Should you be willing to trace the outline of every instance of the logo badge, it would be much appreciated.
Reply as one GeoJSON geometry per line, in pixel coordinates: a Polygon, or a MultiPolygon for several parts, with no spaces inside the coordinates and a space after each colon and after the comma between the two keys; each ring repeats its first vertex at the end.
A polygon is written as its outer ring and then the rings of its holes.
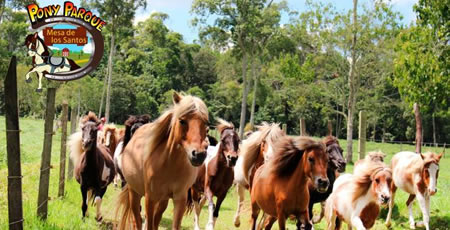
{"type": "Polygon", "coordinates": [[[100,62],[103,55],[104,47],[104,41],[101,32],[106,23],[92,12],[82,8],[77,8],[72,2],[66,1],[63,7],[59,5],[51,5],[41,8],[36,4],[31,4],[27,6],[27,10],[34,32],[26,37],[25,44],[28,50],[27,54],[32,58],[32,67],[26,75],[26,81],[31,83],[31,74],[34,73],[38,76],[39,84],[36,92],[42,92],[42,76],[52,80],[65,81],[75,80],[83,77],[96,69],[100,62]]]}

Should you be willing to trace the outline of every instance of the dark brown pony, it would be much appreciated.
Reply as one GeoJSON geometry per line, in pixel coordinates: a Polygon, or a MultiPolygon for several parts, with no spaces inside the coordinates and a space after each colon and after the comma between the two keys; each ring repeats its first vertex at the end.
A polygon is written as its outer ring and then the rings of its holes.
{"type": "Polygon", "coordinates": [[[239,146],[240,139],[234,128],[233,124],[220,119],[218,119],[217,129],[220,134],[220,142],[217,148],[216,155],[209,160],[206,164],[202,165],[200,169],[195,183],[190,190],[191,193],[190,200],[188,200],[188,211],[192,210],[192,204],[195,208],[194,225],[195,229],[199,230],[199,216],[206,197],[209,203],[209,220],[206,229],[214,229],[215,222],[218,217],[220,207],[229,189],[232,185],[234,177],[234,173],[233,168],[238,158],[239,146]],[[213,196],[217,197],[216,205],[214,205],[213,196]],[[205,197],[202,197],[203,193],[205,197]]]}
{"type": "MultiPolygon", "coordinates": [[[[124,149],[128,143],[131,139],[133,135],[137,130],[140,127],[150,122],[150,115],[145,114],[143,115],[130,115],[128,119],[126,120],[124,124],[125,128],[123,135],[120,135],[120,137],[117,142],[118,142],[117,147],[114,152],[114,157],[113,155],[115,165],[116,167],[117,173],[120,177],[121,182],[121,186],[123,187],[127,184],[122,174],[120,161],[121,155],[124,149]]],[[[119,178],[118,179],[117,175],[114,181],[114,185],[117,186],[119,178]]]]}
{"type": "Polygon", "coordinates": [[[324,144],[316,141],[308,137],[295,137],[283,136],[278,141],[273,158],[263,165],[256,171],[251,192],[252,220],[252,230],[256,229],[258,215],[261,209],[270,216],[265,220],[265,228],[269,229],[278,218],[279,230],[286,230],[285,226],[286,218],[290,215],[294,215],[297,220],[297,228],[300,229],[300,224],[303,223],[306,229],[311,229],[312,225],[309,218],[308,209],[309,199],[308,180],[313,181],[314,187],[321,191],[326,191],[329,185],[329,181],[326,174],[328,162],[328,158],[324,144]]]}
{"type": "Polygon", "coordinates": [[[97,133],[100,122],[94,113],[89,112],[89,114],[82,119],[81,126],[81,135],[82,149],[81,155],[79,152],[71,152],[71,156],[74,161],[75,167],[74,173],[76,179],[81,186],[82,199],[82,211],[83,219],[86,215],[89,198],[94,198],[92,197],[88,197],[88,190],[94,196],[97,209],[96,221],[102,221],[102,215],[100,214],[102,198],[106,191],[108,185],[113,181],[115,173],[115,166],[107,148],[102,145],[97,145],[97,133]]]}
{"type": "Polygon", "coordinates": [[[333,136],[327,136],[321,141],[325,144],[328,155],[328,159],[327,176],[329,180],[330,184],[325,192],[321,192],[315,189],[314,185],[311,180],[308,184],[310,196],[309,207],[308,206],[309,214],[309,218],[312,219],[313,217],[313,204],[321,202],[321,211],[318,217],[314,218],[313,223],[318,223],[322,219],[324,215],[325,205],[326,200],[333,190],[333,184],[337,177],[338,173],[345,172],[346,162],[343,156],[343,150],[340,146],[338,140],[333,136]]]}

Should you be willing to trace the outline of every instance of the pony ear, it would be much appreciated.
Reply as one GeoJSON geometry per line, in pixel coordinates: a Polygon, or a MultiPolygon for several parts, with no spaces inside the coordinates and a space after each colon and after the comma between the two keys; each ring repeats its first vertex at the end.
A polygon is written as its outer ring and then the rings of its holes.
{"type": "Polygon", "coordinates": [[[174,104],[178,104],[182,99],[182,96],[176,92],[174,92],[173,95],[173,100],[174,104]]]}
{"type": "Polygon", "coordinates": [[[33,39],[37,39],[38,38],[38,34],[39,33],[35,32],[33,37],[35,38],[33,39]]]}
{"type": "Polygon", "coordinates": [[[442,157],[444,153],[441,153],[437,155],[438,160],[440,160],[442,157]]]}
{"type": "Polygon", "coordinates": [[[421,157],[422,160],[426,159],[425,158],[425,156],[421,153],[419,153],[421,157]]]}

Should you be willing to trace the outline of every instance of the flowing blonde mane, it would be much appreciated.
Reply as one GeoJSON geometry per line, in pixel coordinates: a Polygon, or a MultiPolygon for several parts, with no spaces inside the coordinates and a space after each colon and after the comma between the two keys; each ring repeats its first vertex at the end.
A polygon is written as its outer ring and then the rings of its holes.
{"type": "Polygon", "coordinates": [[[230,122],[228,122],[220,118],[217,118],[217,120],[218,124],[217,124],[216,128],[221,135],[223,131],[227,129],[233,129],[234,131],[234,125],[230,122]]]}
{"type": "Polygon", "coordinates": [[[386,171],[392,174],[392,172],[390,168],[386,166],[383,162],[363,162],[363,167],[359,167],[359,170],[355,171],[353,175],[354,179],[354,184],[356,185],[355,192],[354,190],[352,201],[354,201],[363,195],[369,190],[373,180],[377,174],[383,171],[386,171]]]}
{"type": "Polygon", "coordinates": [[[265,122],[263,122],[261,126],[259,126],[257,131],[251,134],[243,143],[241,149],[241,157],[243,157],[243,170],[244,176],[247,181],[249,180],[249,172],[251,168],[254,164],[258,157],[261,145],[263,141],[272,146],[276,141],[278,139],[286,135],[280,128],[278,123],[274,123],[270,124],[265,122]]]}
{"type": "Polygon", "coordinates": [[[165,147],[169,152],[169,156],[173,151],[174,147],[182,140],[183,131],[179,121],[183,118],[189,118],[193,116],[196,116],[201,119],[206,123],[208,122],[208,111],[206,106],[200,98],[189,95],[182,96],[177,94],[180,98],[180,100],[168,109],[154,122],[146,125],[150,125],[150,129],[148,133],[148,151],[144,154],[144,159],[147,159],[160,145],[165,143],[165,147]]]}

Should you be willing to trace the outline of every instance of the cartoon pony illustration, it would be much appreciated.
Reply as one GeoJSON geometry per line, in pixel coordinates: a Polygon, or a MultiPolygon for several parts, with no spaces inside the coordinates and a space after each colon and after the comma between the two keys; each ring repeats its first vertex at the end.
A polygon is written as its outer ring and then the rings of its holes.
{"type": "Polygon", "coordinates": [[[31,82],[31,73],[36,72],[38,77],[39,83],[36,92],[42,92],[42,85],[41,81],[44,74],[50,73],[52,74],[54,73],[71,71],[81,68],[74,61],[68,58],[64,57],[52,57],[52,53],[50,49],[45,44],[42,38],[39,37],[37,32],[27,36],[25,40],[25,46],[27,47],[29,56],[32,57],[32,64],[33,66],[26,75],[26,82],[29,83],[31,82]]]}

